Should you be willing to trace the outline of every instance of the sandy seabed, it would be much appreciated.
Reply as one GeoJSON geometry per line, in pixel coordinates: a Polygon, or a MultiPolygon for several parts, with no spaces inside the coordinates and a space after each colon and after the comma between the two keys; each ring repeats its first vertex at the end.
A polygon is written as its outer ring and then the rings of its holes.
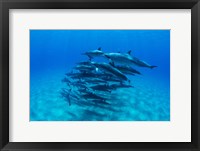
{"type": "Polygon", "coordinates": [[[134,86],[134,88],[122,88],[111,92],[112,99],[107,101],[111,104],[97,103],[85,100],[72,101],[70,107],[66,98],[62,97],[60,93],[62,88],[67,88],[66,84],[61,82],[62,78],[63,78],[65,73],[62,71],[58,71],[53,74],[47,73],[31,77],[30,88],[30,121],[170,121],[170,93],[169,87],[165,87],[165,83],[158,82],[155,77],[140,76],[136,76],[132,77],[132,83],[134,86]]]}

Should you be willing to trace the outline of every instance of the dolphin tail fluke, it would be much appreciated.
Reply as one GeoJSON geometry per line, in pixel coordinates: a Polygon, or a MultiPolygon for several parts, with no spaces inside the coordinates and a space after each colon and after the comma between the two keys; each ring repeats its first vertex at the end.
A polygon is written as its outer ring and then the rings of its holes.
{"type": "Polygon", "coordinates": [[[92,61],[93,57],[92,57],[88,55],[90,63],[92,61]]]}
{"type": "Polygon", "coordinates": [[[158,66],[150,66],[151,70],[152,69],[156,67],[158,66]]]}

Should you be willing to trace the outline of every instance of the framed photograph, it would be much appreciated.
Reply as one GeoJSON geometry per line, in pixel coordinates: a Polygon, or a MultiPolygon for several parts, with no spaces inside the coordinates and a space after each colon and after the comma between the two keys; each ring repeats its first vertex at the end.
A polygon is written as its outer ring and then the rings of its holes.
{"type": "Polygon", "coordinates": [[[192,150],[196,151],[200,150],[199,136],[200,132],[199,127],[199,98],[198,94],[199,84],[199,52],[199,10],[200,4],[198,0],[173,0],[155,1],[119,0],[75,1],[65,0],[61,1],[51,0],[2,0],[0,4],[1,46],[0,57],[1,109],[0,142],[2,151],[13,150],[143,150],[147,151],[156,149],[163,150],[192,150]]]}

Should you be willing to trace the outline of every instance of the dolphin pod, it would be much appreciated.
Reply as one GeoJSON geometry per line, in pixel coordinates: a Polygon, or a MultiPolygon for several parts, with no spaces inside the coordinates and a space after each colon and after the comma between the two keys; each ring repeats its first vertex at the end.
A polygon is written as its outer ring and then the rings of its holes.
{"type": "Polygon", "coordinates": [[[139,71],[133,68],[132,66],[144,67],[152,69],[158,66],[151,65],[142,60],[139,59],[131,55],[131,50],[126,53],[114,52],[110,53],[106,53],[101,50],[101,48],[97,48],[99,49],[84,52],[82,55],[86,55],[89,59],[89,60],[79,62],[74,66],[70,72],[66,73],[64,79],[60,80],[64,83],[66,83],[66,87],[61,90],[61,95],[68,101],[70,106],[72,102],[76,103],[82,101],[95,105],[99,104],[110,105],[112,104],[112,92],[121,89],[131,89],[135,87],[131,84],[131,80],[127,77],[129,76],[142,75],[139,71]],[[92,60],[97,57],[104,57],[108,62],[98,61],[92,60]]]}
{"type": "Polygon", "coordinates": [[[83,54],[83,55],[87,55],[89,57],[90,61],[95,57],[103,56],[109,59],[114,62],[127,65],[136,65],[141,67],[145,67],[153,69],[154,68],[158,66],[151,65],[142,60],[139,59],[135,57],[131,56],[131,50],[130,50],[126,53],[119,53],[121,52],[113,53],[104,53],[101,49],[101,47],[100,47],[96,50],[94,50],[88,51],[84,53],[83,54]]]}

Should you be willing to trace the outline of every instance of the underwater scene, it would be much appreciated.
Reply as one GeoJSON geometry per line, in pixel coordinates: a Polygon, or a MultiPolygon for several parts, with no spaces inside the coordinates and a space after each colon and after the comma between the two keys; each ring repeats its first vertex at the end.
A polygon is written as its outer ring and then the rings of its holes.
{"type": "Polygon", "coordinates": [[[30,121],[170,121],[170,30],[30,30],[30,121]]]}

